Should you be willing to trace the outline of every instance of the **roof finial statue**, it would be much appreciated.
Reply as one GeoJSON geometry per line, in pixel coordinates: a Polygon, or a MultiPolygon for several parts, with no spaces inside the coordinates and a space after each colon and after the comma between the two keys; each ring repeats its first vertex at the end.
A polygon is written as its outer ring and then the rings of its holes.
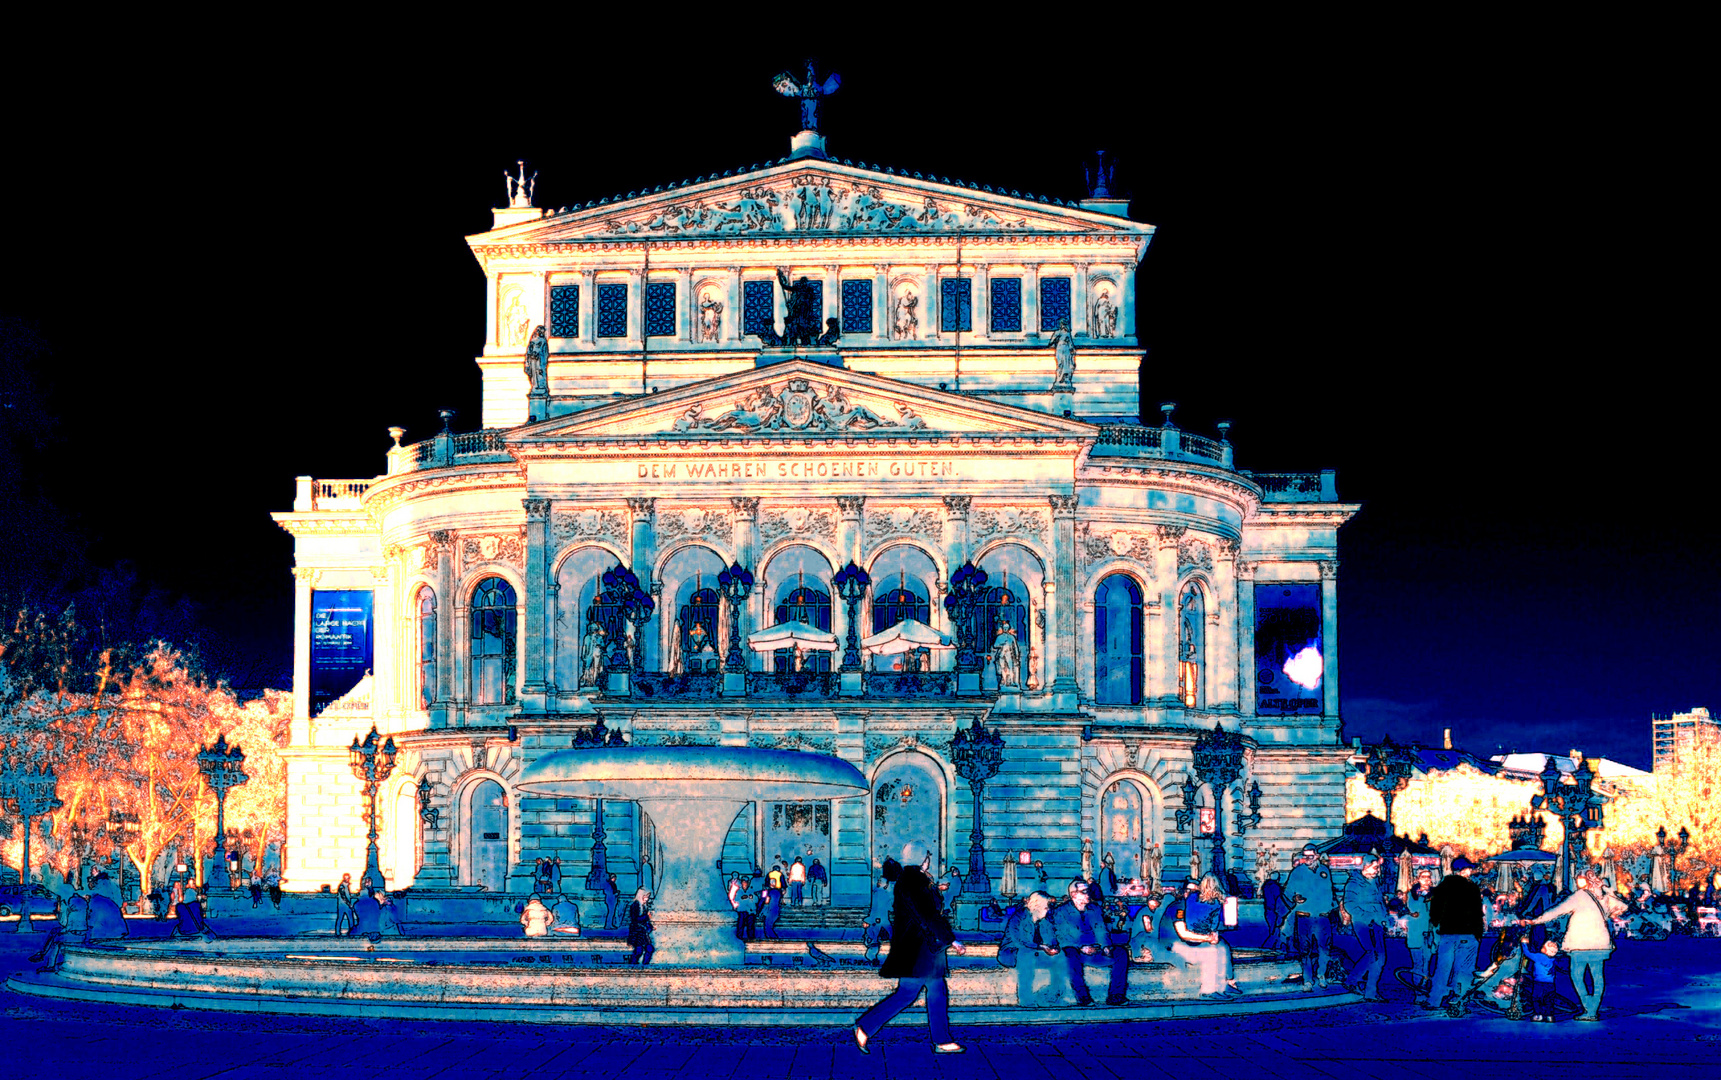
{"type": "Polygon", "coordinates": [[[839,75],[833,73],[822,84],[817,81],[814,72],[813,60],[809,59],[806,63],[805,79],[799,81],[788,70],[779,74],[773,79],[773,85],[777,92],[788,97],[799,97],[801,104],[801,126],[803,131],[819,132],[817,111],[820,98],[834,93],[841,84],[839,75]]]}
{"type": "Polygon", "coordinates": [[[1084,175],[1090,198],[1101,199],[1109,198],[1115,175],[1115,164],[1109,165],[1104,161],[1105,151],[1100,149],[1096,154],[1096,164],[1091,168],[1084,162],[1084,175]]]}
{"type": "Polygon", "coordinates": [[[510,208],[530,208],[534,206],[533,199],[535,190],[536,170],[529,179],[524,172],[524,160],[518,160],[519,176],[517,177],[504,170],[510,208]]]}

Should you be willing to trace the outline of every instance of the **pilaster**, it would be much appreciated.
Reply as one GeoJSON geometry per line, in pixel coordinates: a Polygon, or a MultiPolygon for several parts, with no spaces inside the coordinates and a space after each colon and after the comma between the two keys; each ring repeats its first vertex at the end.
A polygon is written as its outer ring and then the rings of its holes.
{"type": "Polygon", "coordinates": [[[742,340],[743,305],[742,300],[741,268],[737,265],[726,268],[728,276],[726,309],[723,314],[723,325],[719,337],[722,342],[737,342],[742,340]]]}
{"type": "Polygon", "coordinates": [[[828,325],[831,318],[841,319],[841,288],[840,265],[824,265],[823,309],[821,319],[821,334],[828,325]]]}
{"type": "Polygon", "coordinates": [[[1025,337],[1038,338],[1040,331],[1040,263],[1030,263],[1025,266],[1023,290],[1023,326],[1025,337]]]}
{"type": "MultiPolygon", "coordinates": [[[[761,570],[758,564],[759,549],[758,520],[759,497],[731,497],[730,501],[733,512],[733,543],[739,564],[756,576],[754,594],[742,601],[744,613],[736,632],[744,636],[756,625],[757,598],[762,595],[763,585],[761,570]]],[[[750,670],[756,670],[762,659],[742,642],[740,647],[750,670]]]]}
{"type": "Polygon", "coordinates": [[[1075,711],[1079,687],[1076,678],[1076,632],[1075,543],[1074,528],[1078,499],[1073,495],[1049,495],[1053,524],[1052,555],[1056,588],[1048,598],[1055,634],[1047,647],[1054,657],[1054,676],[1051,688],[1058,711],[1075,711]]]}
{"type": "Polygon", "coordinates": [[[972,325],[972,337],[976,343],[990,341],[990,294],[989,287],[990,265],[980,264],[975,267],[973,276],[972,325]]]}
{"type": "Polygon", "coordinates": [[[872,341],[882,341],[891,339],[891,317],[890,279],[887,267],[874,267],[873,307],[874,311],[872,341]]]}
{"type": "Polygon", "coordinates": [[[523,667],[523,680],[521,706],[523,712],[544,712],[546,671],[545,642],[547,627],[544,599],[546,592],[549,550],[550,499],[528,498],[523,500],[526,522],[524,580],[524,595],[521,599],[524,610],[524,631],[520,645],[523,667]]]}
{"type": "Polygon", "coordinates": [[[1137,309],[1135,288],[1137,271],[1135,265],[1131,263],[1125,265],[1120,276],[1119,297],[1119,333],[1123,338],[1134,339],[1137,333],[1136,316],[1137,309]]]}
{"type": "MultiPolygon", "coordinates": [[[[655,498],[627,498],[627,504],[630,516],[631,530],[630,568],[641,584],[641,588],[650,591],[652,586],[652,569],[656,559],[655,498]]],[[[643,624],[637,632],[636,647],[638,654],[636,661],[642,671],[653,658],[645,655],[649,650],[643,647],[653,639],[654,630],[643,624]]]]}
{"type": "Polygon", "coordinates": [[[1323,715],[1329,721],[1336,721],[1339,717],[1338,659],[1338,630],[1336,584],[1339,563],[1338,559],[1320,560],[1323,654],[1323,715]]]}
{"type": "Polygon", "coordinates": [[[1075,278],[1072,283],[1071,324],[1071,334],[1078,336],[1089,334],[1088,318],[1089,288],[1089,263],[1076,263],[1075,268],[1075,278]]]}
{"type": "Polygon", "coordinates": [[[1237,584],[1238,610],[1236,637],[1238,657],[1236,679],[1239,712],[1244,716],[1255,717],[1257,708],[1255,685],[1255,579],[1256,564],[1239,558],[1235,562],[1237,584]]]}
{"type": "Polygon", "coordinates": [[[1178,525],[1161,525],[1156,527],[1157,543],[1154,554],[1156,582],[1159,588],[1159,632],[1148,660],[1151,666],[1150,691],[1154,702],[1169,707],[1182,707],[1177,692],[1178,637],[1179,633],[1178,600],[1177,549],[1187,527],[1178,525]]]}
{"type": "Polygon", "coordinates": [[[431,533],[427,559],[432,570],[438,608],[435,645],[436,659],[435,683],[431,711],[431,727],[448,726],[454,724],[453,703],[455,698],[454,647],[457,600],[453,593],[454,573],[454,537],[451,531],[439,530],[431,533]]]}
{"type": "Polygon", "coordinates": [[[1215,598],[1217,613],[1216,628],[1210,635],[1211,647],[1206,678],[1210,706],[1218,712],[1235,712],[1238,707],[1239,672],[1237,647],[1240,630],[1236,573],[1239,541],[1224,538],[1217,545],[1214,567],[1215,598]]]}
{"type": "Polygon", "coordinates": [[[684,267],[680,271],[677,284],[676,327],[676,340],[681,343],[690,344],[696,339],[693,330],[697,319],[696,301],[692,291],[692,269],[684,267]]]}
{"type": "Polygon", "coordinates": [[[294,611],[293,711],[291,725],[290,746],[309,746],[310,649],[312,586],[320,572],[310,568],[294,568],[294,611]]]}
{"type": "Polygon", "coordinates": [[[401,653],[395,646],[399,640],[400,621],[398,617],[391,561],[385,559],[383,563],[370,568],[373,582],[373,623],[376,639],[373,643],[373,679],[372,704],[373,718],[386,724],[389,718],[398,718],[400,713],[395,660],[401,653]]]}
{"type": "Polygon", "coordinates": [[[579,319],[579,340],[587,345],[596,345],[597,318],[596,312],[597,306],[595,270],[588,269],[581,271],[579,319]]]}

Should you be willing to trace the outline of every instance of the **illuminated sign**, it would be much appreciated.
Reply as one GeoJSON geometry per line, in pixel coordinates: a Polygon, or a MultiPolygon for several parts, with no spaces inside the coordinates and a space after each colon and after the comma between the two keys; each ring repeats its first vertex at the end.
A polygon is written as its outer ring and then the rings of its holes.
{"type": "Polygon", "coordinates": [[[1255,653],[1257,709],[1258,714],[1297,715],[1319,715],[1323,712],[1324,686],[1324,659],[1319,584],[1258,583],[1255,587],[1255,653]]]}
{"type": "Polygon", "coordinates": [[[310,654],[310,716],[317,716],[333,702],[353,689],[373,666],[372,617],[373,592],[366,590],[313,590],[311,602],[310,654]]]}
{"type": "Polygon", "coordinates": [[[1199,827],[1201,835],[1211,836],[1215,832],[1216,826],[1215,808],[1210,807],[1198,807],[1199,817],[1199,827]]]}

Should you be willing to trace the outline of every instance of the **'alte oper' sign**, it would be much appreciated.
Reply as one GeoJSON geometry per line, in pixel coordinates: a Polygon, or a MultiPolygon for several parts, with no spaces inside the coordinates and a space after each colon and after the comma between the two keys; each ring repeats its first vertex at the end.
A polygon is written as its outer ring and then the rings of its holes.
{"type": "Polygon", "coordinates": [[[685,484],[700,484],[745,481],[796,481],[838,479],[920,480],[953,478],[959,474],[954,459],[907,457],[866,458],[823,458],[724,460],[703,460],[692,458],[675,461],[637,462],[637,479],[663,480],[685,484]]]}

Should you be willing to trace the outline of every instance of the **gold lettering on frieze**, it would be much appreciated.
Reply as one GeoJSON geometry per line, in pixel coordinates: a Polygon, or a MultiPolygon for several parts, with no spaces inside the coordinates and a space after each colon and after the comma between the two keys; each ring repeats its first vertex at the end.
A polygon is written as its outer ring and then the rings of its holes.
{"type": "Polygon", "coordinates": [[[860,458],[724,461],[697,460],[637,462],[637,478],[672,481],[682,485],[755,480],[795,481],[830,479],[918,480],[956,477],[957,473],[955,459],[902,458],[860,458]]]}

